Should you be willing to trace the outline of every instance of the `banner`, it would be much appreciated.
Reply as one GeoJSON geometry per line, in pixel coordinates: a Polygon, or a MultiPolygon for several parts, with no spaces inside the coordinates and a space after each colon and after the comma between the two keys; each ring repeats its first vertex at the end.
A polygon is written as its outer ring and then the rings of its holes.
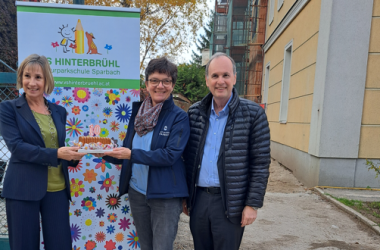
{"type": "MultiPolygon", "coordinates": [[[[18,42],[19,64],[32,53],[47,56],[55,79],[55,87],[53,93],[46,97],[49,101],[65,107],[68,114],[66,124],[66,145],[73,140],[78,141],[78,137],[89,135],[89,125],[99,125],[101,129],[100,136],[109,138],[120,146],[126,135],[133,102],[139,100],[140,75],[139,74],[140,10],[138,9],[74,5],[34,3],[17,1],[18,42]]],[[[82,159],[77,167],[69,167],[72,202],[70,206],[70,223],[73,249],[78,250],[107,249],[141,249],[134,225],[127,195],[118,198],[119,178],[121,165],[114,165],[88,154],[82,159]]],[[[41,249],[43,249],[43,239],[41,233],[41,249]]]]}

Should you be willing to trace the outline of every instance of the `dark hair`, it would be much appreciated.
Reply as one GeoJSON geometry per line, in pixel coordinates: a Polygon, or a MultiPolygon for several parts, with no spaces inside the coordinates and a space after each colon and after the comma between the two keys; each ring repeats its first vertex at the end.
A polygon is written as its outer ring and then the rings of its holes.
{"type": "Polygon", "coordinates": [[[150,75],[156,72],[166,74],[172,78],[172,83],[174,84],[176,83],[177,75],[177,66],[173,63],[169,61],[166,57],[162,57],[157,59],[152,59],[148,64],[147,68],[145,70],[145,81],[148,81],[150,75]]]}
{"type": "Polygon", "coordinates": [[[236,75],[236,66],[235,62],[231,57],[226,54],[221,52],[218,52],[213,55],[212,56],[206,65],[205,74],[206,77],[208,77],[209,65],[211,64],[212,60],[217,59],[215,58],[221,57],[223,56],[228,58],[228,60],[229,58],[232,64],[233,74],[236,75]]]}

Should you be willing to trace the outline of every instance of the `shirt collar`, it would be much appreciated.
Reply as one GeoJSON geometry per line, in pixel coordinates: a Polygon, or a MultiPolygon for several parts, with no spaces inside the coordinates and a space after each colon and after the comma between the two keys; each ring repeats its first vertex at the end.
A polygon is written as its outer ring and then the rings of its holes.
{"type": "MultiPolygon", "coordinates": [[[[231,93],[231,95],[228,101],[222,110],[219,112],[219,116],[221,115],[228,114],[229,111],[229,107],[228,107],[231,100],[233,96],[233,93],[231,93]]],[[[211,111],[215,114],[216,114],[214,108],[214,98],[212,98],[212,102],[211,111]]]]}

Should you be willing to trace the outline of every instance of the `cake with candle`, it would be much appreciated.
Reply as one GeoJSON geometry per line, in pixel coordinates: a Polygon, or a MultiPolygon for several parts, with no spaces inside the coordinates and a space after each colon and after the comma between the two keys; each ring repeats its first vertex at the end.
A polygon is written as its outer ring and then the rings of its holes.
{"type": "Polygon", "coordinates": [[[112,151],[112,149],[117,146],[112,142],[110,138],[106,137],[101,137],[99,136],[101,129],[99,125],[92,126],[90,124],[89,129],[90,127],[89,136],[80,136],[78,140],[78,142],[74,141],[73,140],[72,145],[81,148],[77,151],[79,152],[100,153],[107,151],[112,151]]]}

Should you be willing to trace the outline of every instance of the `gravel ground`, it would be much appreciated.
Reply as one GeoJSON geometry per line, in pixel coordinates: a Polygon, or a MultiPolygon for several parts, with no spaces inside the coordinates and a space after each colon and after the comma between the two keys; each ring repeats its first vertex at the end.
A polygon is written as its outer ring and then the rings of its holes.
{"type": "MultiPolygon", "coordinates": [[[[297,250],[312,249],[335,250],[335,249],[358,250],[376,250],[380,249],[380,237],[356,219],[345,213],[306,188],[304,188],[302,183],[298,182],[291,172],[281,166],[276,161],[272,161],[270,171],[271,173],[265,198],[264,206],[259,210],[257,220],[251,225],[246,227],[240,250],[268,249],[272,250],[281,249],[297,250]]],[[[176,250],[182,249],[187,250],[194,249],[191,235],[189,227],[189,218],[182,213],[181,217],[175,245],[176,250]]]]}

